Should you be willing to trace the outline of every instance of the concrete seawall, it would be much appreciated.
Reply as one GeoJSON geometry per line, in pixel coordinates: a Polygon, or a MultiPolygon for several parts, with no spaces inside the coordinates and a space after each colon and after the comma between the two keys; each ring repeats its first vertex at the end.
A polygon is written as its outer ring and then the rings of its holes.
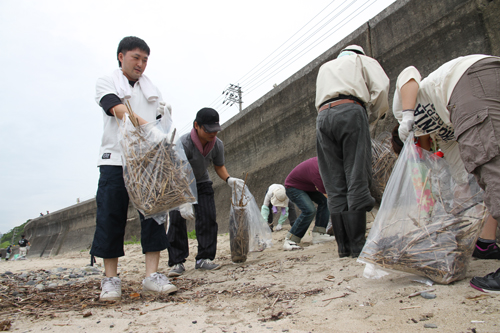
{"type": "MultiPolygon", "coordinates": [[[[218,137],[225,143],[226,167],[232,176],[242,178],[248,173],[248,185],[260,206],[268,186],[273,183],[283,183],[289,172],[299,163],[316,155],[315,125],[317,112],[314,105],[316,76],[320,66],[324,63],[335,58],[342,48],[350,44],[362,45],[367,54],[378,60],[391,80],[391,87],[389,99],[391,105],[396,79],[401,70],[410,65],[416,66],[424,77],[445,62],[462,55],[478,53],[500,55],[500,1],[476,0],[399,0],[368,22],[362,24],[359,28],[288,79],[224,124],[218,137]]],[[[33,245],[29,255],[55,255],[68,251],[85,249],[90,246],[95,228],[95,199],[85,202],[31,221],[25,228],[25,232],[33,245]]],[[[210,168],[210,175],[214,184],[219,232],[225,233],[228,229],[230,202],[230,189],[210,168]]],[[[137,214],[130,206],[126,239],[134,235],[140,240],[140,227],[137,214]]],[[[392,129],[396,123],[391,111],[372,130],[372,136],[392,129]]],[[[188,230],[194,229],[194,223],[188,223],[188,230]]]]}

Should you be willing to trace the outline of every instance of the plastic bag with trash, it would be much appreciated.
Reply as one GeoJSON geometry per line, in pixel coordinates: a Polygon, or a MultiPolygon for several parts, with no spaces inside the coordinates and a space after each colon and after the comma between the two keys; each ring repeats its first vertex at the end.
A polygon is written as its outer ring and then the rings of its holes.
{"type": "Polygon", "coordinates": [[[232,193],[230,215],[229,225],[230,241],[231,258],[233,262],[238,263],[245,262],[249,252],[254,252],[261,251],[272,246],[272,234],[268,224],[262,217],[260,210],[254,198],[245,183],[242,185],[235,184],[232,188],[232,193]]]}
{"type": "Polygon", "coordinates": [[[119,141],[122,149],[123,173],[126,188],[130,199],[137,210],[143,214],[145,218],[154,218],[160,225],[168,220],[167,215],[170,210],[176,209],[184,203],[197,203],[197,192],[194,174],[185,154],[183,146],[179,139],[175,138],[176,130],[173,126],[172,120],[168,112],[161,118],[143,125],[139,125],[131,108],[127,105],[129,112],[119,124],[119,141]]]}
{"type": "Polygon", "coordinates": [[[464,278],[477,239],[484,223],[486,211],[483,201],[483,192],[472,175],[467,178],[467,184],[461,184],[456,181],[450,171],[450,167],[444,158],[440,158],[414,144],[413,133],[406,141],[385,189],[381,205],[358,261],[368,264],[373,264],[383,269],[392,269],[407,272],[426,277],[438,283],[447,284],[464,278]],[[454,193],[466,189],[467,195],[454,193]]]}

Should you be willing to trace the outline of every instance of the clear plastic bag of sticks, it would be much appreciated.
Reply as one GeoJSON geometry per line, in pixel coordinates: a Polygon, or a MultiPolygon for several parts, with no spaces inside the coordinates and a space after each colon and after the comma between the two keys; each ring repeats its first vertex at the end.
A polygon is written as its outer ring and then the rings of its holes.
{"type": "Polygon", "coordinates": [[[386,187],[379,210],[358,261],[374,265],[376,269],[382,270],[386,269],[402,271],[426,277],[437,283],[447,284],[464,278],[477,239],[484,223],[486,211],[483,201],[483,193],[472,175],[454,178],[449,165],[444,158],[440,158],[414,144],[413,134],[410,134],[396,163],[386,187]]]}
{"type": "Polygon", "coordinates": [[[261,251],[272,246],[272,234],[267,222],[263,219],[255,199],[246,185],[246,180],[243,186],[235,184],[234,188],[232,188],[232,193],[229,225],[231,258],[234,263],[241,263],[246,261],[249,252],[256,252],[261,251]]]}
{"type": "Polygon", "coordinates": [[[197,197],[196,184],[194,174],[185,154],[183,146],[176,134],[176,130],[173,126],[172,119],[167,111],[162,118],[144,125],[139,125],[131,107],[127,105],[129,113],[119,124],[120,129],[119,140],[122,149],[123,173],[126,188],[130,199],[137,210],[143,214],[145,218],[153,218],[160,224],[166,223],[168,212],[177,208],[184,203],[197,203],[197,197]]]}
{"type": "Polygon", "coordinates": [[[398,157],[392,149],[391,140],[391,133],[387,132],[383,132],[374,139],[371,139],[372,147],[372,181],[370,189],[371,194],[376,200],[380,204],[385,188],[393,169],[395,163],[398,157]]]}

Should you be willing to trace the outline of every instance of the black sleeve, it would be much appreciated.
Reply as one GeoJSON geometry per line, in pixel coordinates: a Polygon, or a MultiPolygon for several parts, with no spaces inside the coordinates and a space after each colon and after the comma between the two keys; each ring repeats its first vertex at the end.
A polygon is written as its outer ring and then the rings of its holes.
{"type": "Polygon", "coordinates": [[[119,97],[115,94],[108,94],[104,96],[103,96],[100,101],[100,105],[108,116],[114,116],[110,113],[110,109],[115,106],[121,104],[123,104],[119,97]]]}

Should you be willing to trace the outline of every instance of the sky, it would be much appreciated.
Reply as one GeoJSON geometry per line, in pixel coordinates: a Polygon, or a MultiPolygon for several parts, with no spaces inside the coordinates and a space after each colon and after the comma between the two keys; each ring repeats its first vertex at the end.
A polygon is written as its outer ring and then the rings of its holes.
{"type": "Polygon", "coordinates": [[[151,52],[145,73],[160,90],[165,101],[172,105],[174,125],[180,134],[189,132],[198,109],[212,107],[219,111],[222,124],[239,112],[238,103],[231,106],[223,105],[223,93],[230,84],[240,84],[243,92],[243,109],[278,85],[396,0],[260,0],[244,1],[216,0],[168,1],[90,0],[81,2],[61,0],[0,0],[0,62],[5,75],[0,85],[0,233],[5,233],[15,227],[48,211],[53,212],[95,197],[99,175],[97,163],[102,132],[103,113],[95,101],[95,82],[100,76],[110,73],[117,68],[116,51],[119,41],[126,36],[137,36],[148,42],[151,52]]]}

